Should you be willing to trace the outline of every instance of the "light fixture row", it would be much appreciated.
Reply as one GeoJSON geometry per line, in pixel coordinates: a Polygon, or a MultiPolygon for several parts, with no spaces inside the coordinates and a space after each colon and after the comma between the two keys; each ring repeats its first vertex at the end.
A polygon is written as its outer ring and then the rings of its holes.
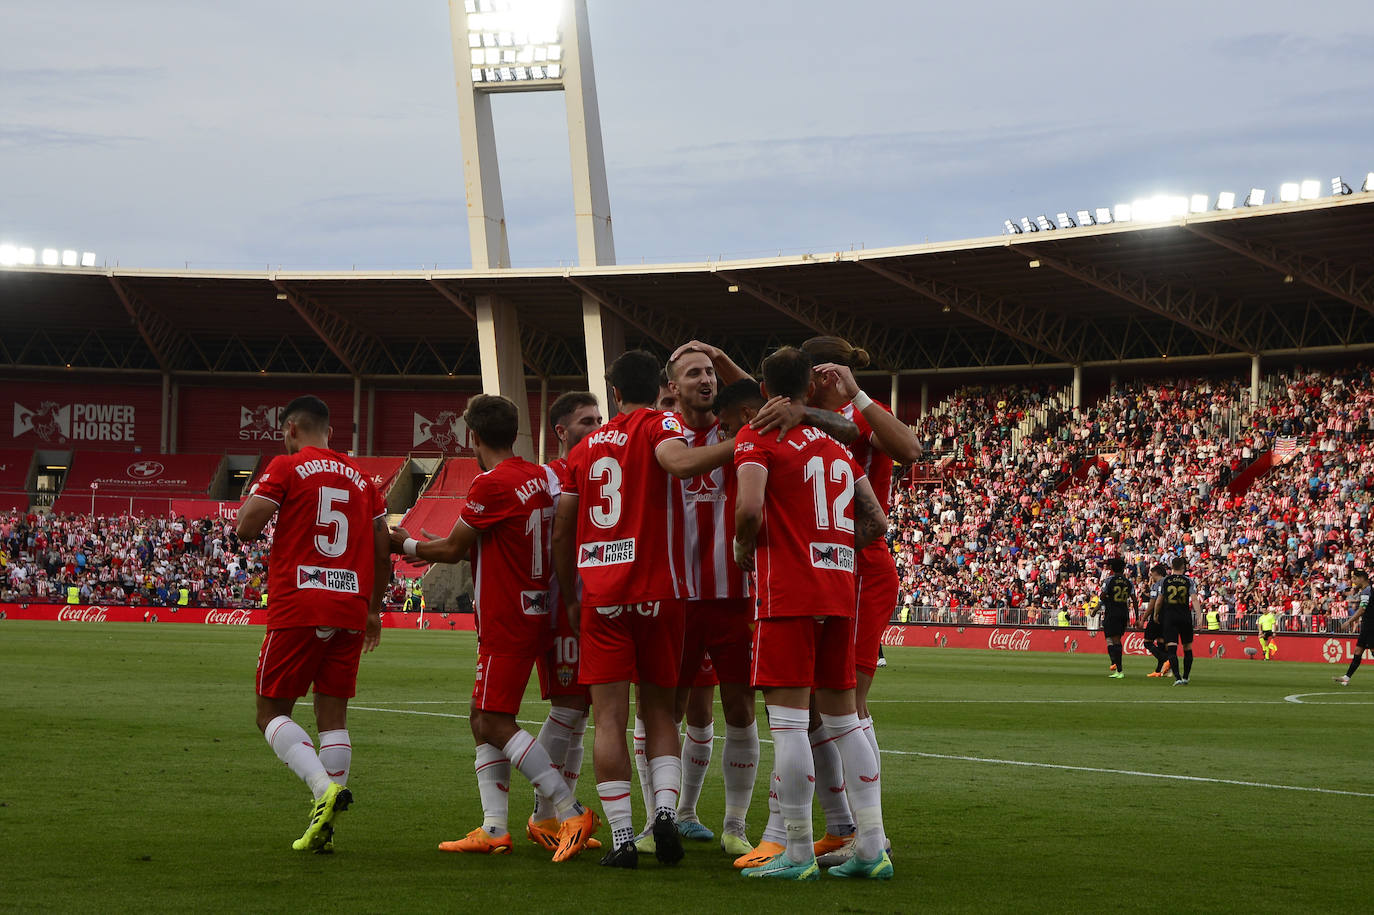
{"type": "Polygon", "coordinates": [[[81,252],[71,249],[62,249],[46,248],[39,250],[29,247],[4,243],[0,243],[0,266],[33,265],[76,267],[96,267],[96,255],[92,252],[81,252]]]}
{"type": "MultiPolygon", "coordinates": [[[[1209,198],[1201,193],[1189,196],[1159,195],[1109,207],[1099,207],[1094,210],[1081,209],[1072,214],[1066,211],[1057,213],[1054,220],[1043,214],[1034,219],[1023,217],[1018,221],[1004,220],[1004,234],[1022,234],[1124,222],[1146,223],[1166,221],[1209,211],[1209,198]]],[[[1322,184],[1319,180],[1309,179],[1298,182],[1285,182],[1280,186],[1279,202],[1285,203],[1316,199],[1322,196],[1322,184]]],[[[1236,193],[1227,191],[1219,193],[1211,209],[1223,211],[1236,209],[1236,193]]],[[[1267,190],[1253,187],[1240,204],[1246,208],[1265,205],[1267,190]]],[[[1330,195],[1335,197],[1353,194],[1352,187],[1340,175],[1330,179],[1330,195]]],[[[1361,191],[1374,192],[1374,171],[1365,176],[1361,191]]]]}

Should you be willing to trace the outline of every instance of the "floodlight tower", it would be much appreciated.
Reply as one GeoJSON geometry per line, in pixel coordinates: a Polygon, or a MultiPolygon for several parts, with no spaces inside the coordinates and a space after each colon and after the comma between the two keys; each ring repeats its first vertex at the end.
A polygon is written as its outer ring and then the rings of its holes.
{"type": "MultiPolygon", "coordinates": [[[[510,258],[491,109],[491,95],[504,92],[563,91],[566,101],[579,262],[583,267],[615,263],[608,193],[585,0],[450,0],[451,32],[459,108],[470,243],[474,270],[509,268],[510,258]]],[[[481,295],[476,302],[484,391],[509,396],[521,409],[520,447],[532,454],[520,330],[514,306],[491,295],[481,295]]],[[[605,363],[624,349],[623,327],[592,298],[584,295],[582,305],[589,388],[600,397],[608,417],[613,407],[604,377],[605,363]]]]}

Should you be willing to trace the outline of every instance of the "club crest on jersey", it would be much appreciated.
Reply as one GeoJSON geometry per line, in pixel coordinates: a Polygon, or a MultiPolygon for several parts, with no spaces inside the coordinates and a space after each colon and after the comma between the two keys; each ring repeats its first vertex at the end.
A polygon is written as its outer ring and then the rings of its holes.
{"type": "Polygon", "coordinates": [[[574,678],[574,670],[572,665],[568,664],[559,664],[556,669],[556,676],[560,685],[564,687],[570,686],[573,682],[574,678]]]}
{"type": "Polygon", "coordinates": [[[580,544],[578,566],[582,568],[631,563],[635,561],[635,538],[629,538],[623,540],[580,544]]]}
{"type": "Polygon", "coordinates": [[[520,596],[522,612],[526,615],[536,616],[548,614],[548,591],[521,591],[520,596]]]}
{"type": "Polygon", "coordinates": [[[840,544],[824,543],[810,543],[810,560],[813,567],[826,570],[838,570],[853,572],[854,568],[854,547],[840,544]]]}
{"type": "Polygon", "coordinates": [[[324,590],[353,594],[359,593],[358,578],[356,571],[346,569],[334,569],[311,566],[298,566],[298,588],[324,590]]]}

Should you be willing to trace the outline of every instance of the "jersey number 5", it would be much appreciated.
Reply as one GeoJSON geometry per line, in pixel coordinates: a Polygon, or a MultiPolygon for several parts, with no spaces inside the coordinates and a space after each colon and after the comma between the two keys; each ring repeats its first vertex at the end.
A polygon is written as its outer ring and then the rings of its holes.
{"type": "Polygon", "coordinates": [[[347,506],[351,494],[347,490],[329,487],[320,487],[317,514],[317,525],[329,528],[328,533],[317,534],[314,539],[314,544],[318,552],[327,557],[335,558],[342,555],[347,548],[348,532],[348,517],[333,506],[337,504],[347,506]]]}

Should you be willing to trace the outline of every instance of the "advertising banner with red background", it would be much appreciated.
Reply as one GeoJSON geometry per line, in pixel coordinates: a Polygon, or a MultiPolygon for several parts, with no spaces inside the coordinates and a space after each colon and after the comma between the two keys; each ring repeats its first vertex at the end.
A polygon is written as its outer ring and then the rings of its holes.
{"type": "Polygon", "coordinates": [[[5,397],[0,403],[10,415],[0,426],[0,447],[64,450],[86,448],[132,452],[136,446],[147,452],[159,451],[162,419],[161,385],[102,384],[32,381],[5,381],[5,397]]]}
{"type": "MultiPolygon", "coordinates": [[[[84,623],[129,622],[166,623],[187,623],[207,625],[266,625],[267,611],[261,608],[243,609],[223,609],[188,607],[137,607],[117,605],[0,604],[0,620],[29,620],[84,623]]],[[[407,613],[386,611],[381,614],[384,628],[399,628],[459,631],[475,631],[475,616],[470,613],[407,613]]]]}
{"type": "Polygon", "coordinates": [[[204,497],[225,459],[223,455],[213,454],[144,455],[78,450],[74,454],[62,493],[52,506],[55,512],[95,512],[107,514],[166,514],[170,497],[204,497]]]}
{"type": "MultiPolygon", "coordinates": [[[[283,452],[279,420],[281,408],[298,396],[309,393],[318,396],[330,407],[332,432],[330,447],[345,454],[352,448],[353,389],[326,389],[305,381],[300,388],[245,387],[235,388],[181,385],[177,397],[178,407],[177,450],[184,452],[208,452],[275,455],[283,452]]],[[[360,408],[359,449],[366,441],[366,400],[360,408]]]]}
{"type": "MultiPolygon", "coordinates": [[[[1101,653],[1105,658],[1105,641],[1101,632],[1079,628],[972,626],[922,624],[891,625],[883,632],[882,643],[887,646],[936,647],[1070,653],[1101,653]]],[[[1276,660],[1348,664],[1353,657],[1354,636],[1292,633],[1278,636],[1279,652],[1274,656],[1276,660]]],[[[1198,657],[1244,659],[1262,656],[1256,635],[1203,631],[1196,634],[1194,650],[1198,657]],[[1255,649],[1255,654],[1248,654],[1246,649],[1255,649]]],[[[1147,656],[1141,632],[1128,632],[1122,643],[1127,654],[1147,656]]]]}
{"type": "MultiPolygon", "coordinates": [[[[424,392],[377,390],[375,396],[374,430],[371,453],[381,455],[417,454],[422,455],[445,455],[472,454],[462,416],[468,400],[479,391],[474,389],[465,391],[432,391],[424,392]]],[[[544,422],[537,388],[527,399],[533,439],[537,446],[540,424],[544,422]]],[[[549,454],[556,454],[557,446],[549,432],[549,454]]],[[[549,391],[548,401],[551,405],[560,392],[549,391]]]]}

